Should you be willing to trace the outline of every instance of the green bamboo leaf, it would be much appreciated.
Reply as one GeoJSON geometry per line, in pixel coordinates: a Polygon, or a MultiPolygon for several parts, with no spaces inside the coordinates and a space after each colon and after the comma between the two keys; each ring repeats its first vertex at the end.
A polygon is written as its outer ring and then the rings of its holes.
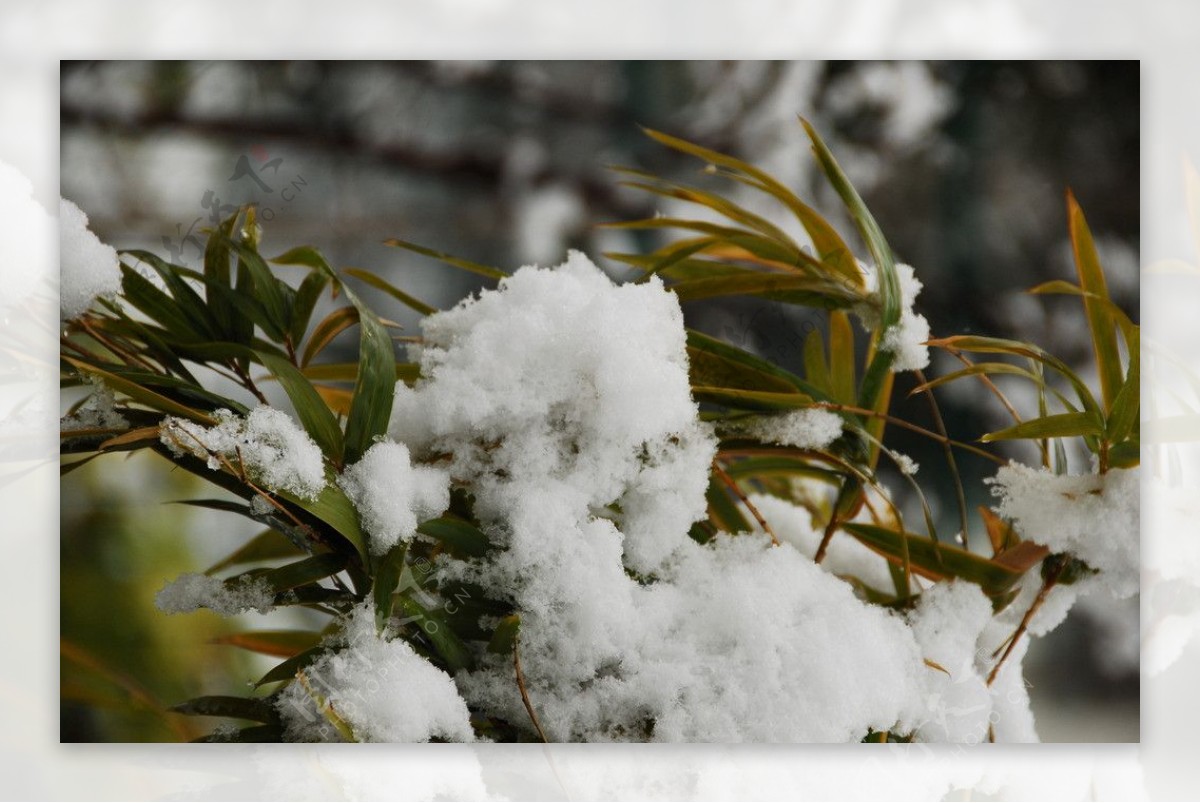
{"type": "Polygon", "coordinates": [[[1130,350],[1130,362],[1128,371],[1114,400],[1109,418],[1106,424],[1106,437],[1113,443],[1119,443],[1138,431],[1140,413],[1140,337],[1135,329],[1130,350]]]}
{"type": "Polygon", "coordinates": [[[692,365],[692,384],[701,386],[732,387],[790,392],[795,390],[811,393],[816,390],[802,379],[764,359],[737,347],[692,329],[687,329],[687,349],[692,365]],[[695,361],[701,354],[708,360],[704,371],[696,371],[695,361]],[[728,377],[736,381],[726,382],[697,381],[709,378],[717,379],[728,377]]]}
{"type": "Polygon", "coordinates": [[[808,462],[800,458],[780,456],[762,456],[742,459],[732,463],[726,469],[729,476],[737,480],[776,476],[801,476],[820,479],[836,485],[842,476],[836,472],[814,467],[808,462]]]}
{"type": "Polygon", "coordinates": [[[438,654],[445,663],[447,671],[452,675],[461,670],[470,668],[473,664],[471,652],[455,632],[441,611],[428,609],[408,594],[396,594],[395,603],[406,619],[414,620],[420,631],[434,646],[438,654]]]}
{"type": "Polygon", "coordinates": [[[283,254],[269,259],[268,261],[275,264],[298,265],[309,267],[333,281],[337,281],[336,273],[318,250],[310,246],[301,246],[290,249],[283,254]]]}
{"type": "Polygon", "coordinates": [[[494,279],[502,279],[508,275],[505,271],[456,257],[402,240],[394,238],[384,241],[384,245],[401,248],[434,259],[463,270],[494,279]]]}
{"type": "MultiPolygon", "coordinates": [[[[301,373],[309,380],[327,382],[354,382],[358,375],[358,362],[353,363],[327,363],[316,365],[308,365],[301,369],[301,373]]],[[[420,375],[420,365],[415,363],[399,363],[395,364],[397,381],[414,382],[420,375]]]]}
{"type": "Polygon", "coordinates": [[[698,401],[717,404],[736,409],[752,411],[792,410],[811,407],[814,401],[812,397],[801,393],[783,393],[694,386],[692,390],[693,397],[698,401]]]}
{"type": "Polygon", "coordinates": [[[1005,564],[948,544],[939,543],[917,534],[896,531],[865,523],[843,523],[843,529],[864,544],[894,563],[901,563],[906,552],[913,572],[934,580],[959,578],[978,584],[989,596],[998,597],[1011,590],[1025,573],[1005,564]]]}
{"type": "Polygon", "coordinates": [[[829,366],[826,361],[824,341],[820,331],[815,328],[807,337],[804,342],[803,357],[805,369],[805,377],[809,384],[817,388],[830,397],[834,396],[829,366]]]}
{"type": "Polygon", "coordinates": [[[187,418],[208,426],[214,426],[217,421],[207,414],[177,402],[117,375],[88,364],[74,358],[65,355],[61,358],[80,371],[91,374],[99,378],[111,389],[128,397],[133,401],[144,405],[158,411],[187,418]]]}
{"type": "Polygon", "coordinates": [[[337,484],[335,474],[327,469],[325,486],[315,500],[303,499],[288,491],[282,490],[275,493],[281,497],[301,508],[332,527],[353,545],[365,563],[367,559],[366,537],[361,529],[356,509],[337,484]]]}
{"type": "Polygon", "coordinates": [[[418,532],[443,544],[452,555],[465,559],[484,556],[491,548],[491,544],[487,536],[477,528],[469,523],[460,519],[447,516],[422,522],[417,528],[418,532]]]}
{"type": "MultiPolygon", "coordinates": [[[[673,262],[673,255],[668,251],[669,245],[651,254],[631,254],[615,252],[605,252],[604,256],[614,260],[660,276],[665,279],[680,281],[718,276],[737,275],[748,272],[746,268],[715,260],[683,258],[673,262]]],[[[681,240],[670,245],[689,242],[694,244],[695,240],[681,240]]],[[[710,240],[714,238],[702,238],[710,240]]]]}
{"type": "Polygon", "coordinates": [[[391,296],[401,303],[422,315],[429,315],[435,313],[437,309],[417,299],[401,290],[375,274],[368,271],[354,268],[345,268],[344,273],[355,277],[391,296]]]}
{"type": "Polygon", "coordinates": [[[312,271],[302,282],[297,292],[293,308],[289,334],[291,343],[296,346],[302,342],[309,326],[313,313],[321,295],[330,281],[329,276],[320,271],[312,271]]]}
{"type": "Polygon", "coordinates": [[[656,217],[643,219],[602,224],[604,228],[641,230],[646,229],[680,229],[702,233],[734,245],[763,260],[778,264],[782,267],[795,267],[798,259],[801,263],[819,265],[813,258],[801,253],[795,252],[771,239],[747,230],[707,222],[676,218],[656,217]]]}
{"type": "Polygon", "coordinates": [[[852,405],[856,404],[856,369],[853,331],[848,314],[842,311],[836,310],[829,313],[830,348],[830,374],[832,397],[842,404],[852,405]]]}
{"type": "Polygon", "coordinates": [[[217,285],[208,285],[207,289],[209,298],[213,300],[223,298],[228,306],[235,311],[237,326],[250,325],[247,331],[239,333],[238,340],[230,340],[235,345],[249,345],[253,338],[253,326],[259,327],[266,336],[278,342],[285,341],[285,329],[280,328],[262,303],[252,293],[243,289],[233,290],[217,285]]]}
{"type": "Polygon", "coordinates": [[[300,548],[274,529],[265,529],[252,539],[207,569],[204,573],[211,576],[232,566],[254,563],[262,563],[283,558],[290,558],[303,553],[300,548]]]}
{"type": "Polygon", "coordinates": [[[915,395],[951,382],[964,377],[980,375],[996,375],[1000,374],[1020,376],[1029,380],[1039,387],[1044,387],[1044,381],[1042,377],[1024,368],[1010,363],[996,362],[983,362],[974,364],[928,381],[916,387],[909,394],[915,395]]]}
{"type": "Polygon", "coordinates": [[[341,464],[344,448],[343,434],[335,417],[307,378],[290,362],[267,353],[258,353],[258,358],[280,383],[288,395],[305,430],[320,447],[325,456],[336,464],[341,464]]]}
{"type": "Polygon", "coordinates": [[[329,552],[310,556],[299,561],[264,572],[257,576],[269,583],[276,594],[295,588],[313,583],[344,570],[347,564],[346,556],[329,552]]]}
{"type": "Polygon", "coordinates": [[[166,284],[178,309],[189,321],[193,330],[205,339],[213,339],[217,337],[216,325],[204,299],[183,278],[182,273],[187,272],[185,268],[170,264],[151,252],[137,249],[120,252],[151,266],[166,284]]]}
{"type": "Polygon", "coordinates": [[[824,142],[807,120],[800,120],[810,139],[819,164],[833,187],[837,191],[858,229],[874,261],[879,280],[879,290],[882,303],[880,331],[884,331],[899,322],[902,302],[899,283],[892,251],[876,221],[824,142]]]}
{"type": "Polygon", "coordinates": [[[284,661],[274,667],[255,683],[255,687],[260,687],[269,683],[287,681],[292,680],[298,672],[308,667],[329,652],[330,648],[324,645],[319,645],[284,661]]]}
{"type": "Polygon", "coordinates": [[[861,297],[839,284],[810,276],[748,271],[742,274],[696,279],[670,285],[668,289],[674,292],[681,302],[735,295],[751,295],[790,301],[808,306],[820,306],[828,308],[846,307],[862,301],[861,297]]]}
{"type": "Polygon", "coordinates": [[[408,541],[402,541],[390,549],[376,565],[372,591],[375,608],[376,633],[382,634],[391,618],[394,601],[394,593],[406,566],[406,559],[408,547],[408,541]]]}
{"type": "Polygon", "coordinates": [[[210,716],[243,719],[265,723],[278,723],[280,717],[268,700],[219,695],[212,695],[194,698],[183,703],[170,707],[170,711],[181,714],[195,716],[210,716]]]}
{"type": "Polygon", "coordinates": [[[1025,421],[1014,426],[984,435],[980,440],[986,442],[1014,439],[1039,439],[1103,435],[1104,429],[1097,417],[1089,412],[1068,412],[1025,421]]]}
{"type": "Polygon", "coordinates": [[[170,296],[127,265],[120,264],[122,296],[130,304],[155,322],[159,323],[172,339],[183,341],[195,341],[207,339],[193,325],[191,321],[180,309],[178,305],[170,296]]]}
{"type": "Polygon", "coordinates": [[[290,329],[292,303],[294,298],[294,292],[287,284],[276,277],[265,261],[251,245],[231,238],[228,242],[230,249],[239,257],[239,277],[243,269],[248,270],[253,286],[254,296],[263,304],[273,329],[280,337],[290,329]]]}
{"type": "MultiPolygon", "coordinates": [[[[1105,412],[1111,411],[1120,386],[1122,374],[1114,324],[1109,310],[1095,299],[1084,295],[1084,305],[1091,333],[1093,348],[1099,375],[1105,412]]],[[[1073,194],[1068,189],[1067,196],[1070,234],[1080,286],[1086,292],[1107,300],[1109,296],[1104,275],[1090,230],[1083,213],[1073,194]]]]}
{"type": "Polygon", "coordinates": [[[503,655],[512,653],[514,649],[519,633],[520,625],[520,617],[516,613],[503,618],[497,626],[487,648],[490,653],[503,655]]]}
{"type": "Polygon", "coordinates": [[[679,199],[709,208],[733,222],[752,230],[777,243],[782,247],[793,252],[797,261],[802,257],[802,251],[787,234],[770,222],[721,196],[698,188],[655,177],[649,182],[630,181],[620,182],[621,186],[638,189],[658,196],[679,199]]]}
{"type": "Polygon", "coordinates": [[[346,287],[345,295],[358,310],[360,326],[359,369],[345,431],[345,458],[348,465],[357,462],[376,440],[387,433],[396,383],[395,356],[392,342],[379,318],[346,287]]]}
{"type": "Polygon", "coordinates": [[[228,299],[214,294],[211,288],[218,287],[228,290],[232,290],[229,243],[238,217],[242,214],[240,210],[220,223],[216,231],[210,235],[206,244],[204,259],[204,274],[206,281],[206,292],[207,304],[211,312],[221,339],[225,339],[245,345],[249,340],[249,333],[245,331],[245,327],[237,324],[237,316],[228,299]]]}
{"type": "Polygon", "coordinates": [[[1065,363],[1034,345],[1018,341],[980,336],[961,335],[927,341],[930,346],[977,353],[1000,353],[1024,357],[1035,360],[1052,369],[1068,380],[1079,398],[1084,410],[1092,413],[1099,417],[1103,414],[1089,388],[1065,363]]]}
{"type": "Polygon", "coordinates": [[[822,261],[843,277],[847,283],[854,287],[862,288],[862,278],[852,254],[835,230],[827,221],[767,173],[737,159],[654,130],[642,129],[648,136],[667,146],[695,156],[715,166],[726,170],[729,177],[755,187],[775,197],[791,210],[808,234],[822,261]]]}

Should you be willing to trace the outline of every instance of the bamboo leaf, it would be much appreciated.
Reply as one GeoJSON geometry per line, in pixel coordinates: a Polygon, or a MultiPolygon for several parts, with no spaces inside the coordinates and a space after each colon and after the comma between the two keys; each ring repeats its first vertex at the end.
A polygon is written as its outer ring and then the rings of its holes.
{"type": "Polygon", "coordinates": [[[100,379],[110,388],[127,396],[132,400],[158,411],[187,418],[208,426],[213,426],[217,423],[211,416],[170,399],[133,382],[71,357],[65,355],[61,358],[82,372],[92,374],[100,379]]]}
{"type": "Polygon", "coordinates": [[[813,398],[802,393],[783,393],[694,386],[691,392],[697,401],[714,403],[732,408],[751,411],[794,410],[812,406],[813,398]]]}
{"type": "Polygon", "coordinates": [[[984,442],[1015,439],[1035,439],[1092,436],[1103,435],[1103,427],[1093,414],[1085,412],[1070,412],[1028,420],[1014,426],[984,435],[981,439],[984,442]]]}
{"type": "Polygon", "coordinates": [[[335,475],[327,469],[325,486],[315,500],[303,499],[285,490],[278,491],[277,495],[296,505],[332,527],[353,545],[365,563],[367,557],[366,538],[360,527],[358,516],[356,509],[337,484],[335,475]]]}
{"type": "Polygon", "coordinates": [[[228,240],[230,249],[239,256],[239,274],[244,267],[248,271],[253,283],[254,296],[263,304],[271,324],[278,337],[282,339],[283,333],[288,332],[290,327],[292,299],[288,297],[293,291],[273,274],[268,265],[251,245],[232,238],[228,240]]]}
{"type": "MultiPolygon", "coordinates": [[[[358,375],[358,362],[352,363],[327,363],[316,365],[309,365],[300,370],[301,374],[308,379],[313,381],[354,382],[358,375]]],[[[414,382],[420,375],[420,366],[415,363],[395,363],[397,381],[414,382]]]]}
{"type": "Polygon", "coordinates": [[[360,326],[359,369],[345,431],[345,458],[348,465],[357,462],[376,440],[387,432],[396,384],[395,355],[392,342],[379,318],[346,287],[346,296],[358,310],[360,326]]]}
{"type": "Polygon", "coordinates": [[[695,279],[669,285],[669,289],[675,293],[681,302],[735,295],[761,296],[805,305],[832,308],[846,307],[861,301],[861,297],[843,286],[826,280],[803,275],[778,274],[755,271],[748,271],[741,274],[695,279]]]}
{"type": "Polygon", "coordinates": [[[819,330],[814,329],[805,340],[803,352],[806,378],[809,383],[819,389],[832,398],[835,394],[833,391],[830,370],[825,357],[825,348],[823,338],[819,330]]]}
{"type": "MultiPolygon", "coordinates": [[[[1121,383],[1121,366],[1114,325],[1109,310],[1095,299],[1085,295],[1084,304],[1091,332],[1093,348],[1099,375],[1105,412],[1111,411],[1121,383]]],[[[1070,232],[1076,267],[1082,290],[1104,299],[1109,298],[1105,279],[1091,233],[1083,213],[1072,192],[1068,191],[1067,200],[1070,232]]]]}
{"type": "Polygon", "coordinates": [[[520,626],[520,617],[516,613],[503,618],[497,626],[487,648],[489,653],[498,654],[512,654],[518,637],[520,626]]]}
{"type": "Polygon", "coordinates": [[[330,651],[329,647],[320,645],[287,659],[274,667],[255,683],[256,688],[270,683],[292,680],[298,672],[309,666],[330,651]]]}
{"type": "Polygon", "coordinates": [[[843,523],[843,529],[861,542],[893,563],[901,563],[906,550],[913,573],[934,580],[961,578],[977,584],[990,596],[997,597],[1011,589],[1024,574],[1008,566],[954,546],[940,543],[916,534],[901,532],[863,523],[843,523]]]}
{"type": "Polygon", "coordinates": [[[375,609],[376,632],[382,634],[391,618],[394,601],[394,593],[406,566],[408,542],[402,541],[389,549],[376,566],[372,589],[372,593],[375,609]]]}
{"type": "Polygon", "coordinates": [[[833,399],[843,404],[854,405],[856,401],[856,368],[853,331],[849,317],[844,311],[836,310],[829,313],[830,347],[830,380],[833,399]]]}
{"type": "Polygon", "coordinates": [[[434,646],[439,656],[443,659],[450,674],[469,668],[473,665],[471,653],[440,610],[432,610],[427,608],[407,593],[396,595],[396,603],[406,619],[415,620],[421,632],[434,646]]]}
{"type": "Polygon", "coordinates": [[[212,644],[226,645],[269,656],[284,658],[291,658],[320,644],[322,637],[320,633],[300,630],[274,630],[236,633],[217,637],[211,640],[212,644]]]}
{"type": "Polygon", "coordinates": [[[822,261],[842,276],[851,286],[862,287],[862,278],[858,271],[853,255],[837,233],[827,221],[767,173],[737,159],[654,130],[642,129],[648,136],[667,146],[692,155],[718,167],[725,168],[731,178],[755,187],[775,197],[789,208],[807,232],[822,261]]]}
{"type": "Polygon", "coordinates": [[[335,338],[342,332],[355,324],[359,323],[359,311],[353,306],[347,306],[336,309],[330,313],[320,322],[316,326],[310,336],[301,358],[301,366],[308,366],[315,357],[335,338]]]}
{"type": "Polygon", "coordinates": [[[401,303],[423,315],[433,314],[437,309],[411,296],[375,274],[368,271],[354,268],[345,268],[344,272],[359,279],[391,296],[401,303]]]}
{"type": "Polygon", "coordinates": [[[292,311],[289,333],[290,341],[294,346],[302,342],[307,331],[313,313],[322,293],[330,281],[328,275],[319,271],[312,271],[302,282],[297,292],[292,311]]]}
{"type": "Polygon", "coordinates": [[[270,584],[276,594],[315,582],[335,574],[346,568],[346,558],[342,555],[330,552],[310,556],[299,561],[264,572],[259,576],[270,584]]]}
{"type": "Polygon", "coordinates": [[[508,275],[505,271],[456,257],[402,240],[394,238],[384,241],[385,245],[404,249],[434,259],[463,270],[494,279],[502,279],[508,275]]]}
{"type": "MultiPolygon", "coordinates": [[[[858,229],[874,261],[879,280],[878,285],[882,303],[880,332],[885,331],[899,321],[902,303],[899,280],[896,272],[894,256],[878,224],[826,145],[808,121],[801,118],[802,124],[810,139],[819,164],[833,187],[837,191],[858,229]]],[[[874,400],[860,400],[860,403],[868,403],[874,400]]]]}
{"type": "Polygon", "coordinates": [[[258,358],[280,383],[288,395],[305,430],[320,447],[325,456],[336,464],[341,464],[344,448],[343,433],[329,408],[308,379],[291,363],[267,353],[259,353],[258,358]]]}
{"type": "Polygon", "coordinates": [[[442,517],[423,522],[417,527],[417,531],[443,544],[451,554],[464,559],[484,556],[491,548],[491,542],[484,533],[469,523],[460,519],[449,517],[442,517]]]}
{"type": "Polygon", "coordinates": [[[210,716],[243,719],[265,723],[278,723],[279,717],[273,706],[267,700],[261,699],[216,695],[195,698],[171,707],[169,710],[176,713],[195,716],[210,716]]]}
{"type": "Polygon", "coordinates": [[[251,563],[259,563],[303,554],[299,547],[273,529],[266,529],[245,544],[210,567],[205,573],[210,576],[232,566],[251,563]]]}

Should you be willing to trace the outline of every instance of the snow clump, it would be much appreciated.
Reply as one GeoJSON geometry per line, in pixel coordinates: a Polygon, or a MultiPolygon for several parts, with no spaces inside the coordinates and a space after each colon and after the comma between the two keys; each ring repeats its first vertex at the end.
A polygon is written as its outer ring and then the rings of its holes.
{"type": "Polygon", "coordinates": [[[1139,584],[1140,488],[1138,469],[1112,469],[1105,474],[1057,475],[1048,470],[1011,463],[1000,468],[995,477],[989,480],[993,493],[1000,501],[996,510],[1002,516],[1013,521],[1021,535],[1056,552],[1070,553],[1101,573],[1096,579],[1114,598],[1125,598],[1137,593],[1139,584]]]}
{"type": "Polygon", "coordinates": [[[102,241],[88,229],[88,217],[73,202],[60,198],[59,219],[60,265],[61,269],[60,292],[60,311],[63,319],[75,318],[84,313],[98,296],[112,296],[120,290],[121,276],[117,251],[102,241]]]}
{"type": "Polygon", "coordinates": [[[347,468],[338,482],[358,511],[370,539],[371,552],[381,556],[398,543],[412,538],[419,523],[441,515],[449,505],[449,475],[445,470],[412,464],[406,445],[384,440],[372,446],[357,463],[347,468]]]}
{"type": "Polygon", "coordinates": [[[236,580],[226,581],[216,577],[193,573],[185,573],[163,587],[155,597],[156,608],[168,614],[189,613],[202,608],[207,608],[223,616],[231,616],[251,610],[266,613],[273,609],[274,593],[269,583],[261,577],[242,576],[236,580]]]}
{"type": "Polygon", "coordinates": [[[239,456],[243,466],[253,479],[272,491],[287,491],[305,499],[315,499],[326,484],[323,455],[316,443],[283,410],[261,405],[243,418],[226,409],[217,410],[213,415],[219,423],[211,428],[181,418],[169,417],[162,422],[160,440],[177,455],[188,453],[207,461],[208,467],[214,471],[221,467],[219,455],[236,467],[239,456]]]}
{"type": "MultiPolygon", "coordinates": [[[[929,365],[929,349],[923,344],[930,339],[930,326],[925,316],[913,312],[913,305],[923,285],[916,277],[914,269],[906,264],[895,263],[901,298],[901,313],[899,321],[884,332],[879,347],[893,355],[892,370],[896,372],[921,370],[929,365]]],[[[875,267],[860,263],[860,267],[864,272],[867,292],[878,299],[880,295],[878,271],[875,267]]],[[[879,325],[878,315],[872,308],[862,305],[858,310],[858,314],[870,329],[879,325]]]]}
{"type": "Polygon", "coordinates": [[[371,742],[427,742],[433,739],[463,742],[475,741],[469,713],[450,676],[416,653],[408,643],[400,639],[389,640],[376,634],[374,609],[367,603],[355,609],[345,622],[345,631],[333,644],[341,649],[325,654],[303,670],[303,676],[286,686],[275,705],[284,723],[286,740],[304,742],[353,740],[371,742]],[[349,728],[350,734],[341,733],[333,723],[334,717],[349,728]]]}
{"type": "MultiPolygon", "coordinates": [[[[476,493],[475,513],[500,549],[482,560],[441,562],[441,576],[475,582],[512,603],[521,616],[520,656],[528,694],[551,740],[775,741],[852,742],[875,730],[918,720],[925,667],[912,633],[900,616],[857,599],[852,588],[789,547],[773,548],[764,537],[719,535],[705,546],[688,537],[689,526],[706,515],[705,490],[716,443],[690,395],[683,323],[677,300],[656,277],[643,284],[616,286],[582,254],[574,253],[557,269],[522,268],[493,291],[424,319],[424,344],[411,355],[420,362],[422,379],[412,388],[398,383],[390,435],[420,453],[452,454],[449,473],[476,493]]],[[[521,724],[529,720],[512,674],[512,657],[483,655],[479,668],[456,676],[458,688],[469,703],[521,724]]]]}
{"type": "Polygon", "coordinates": [[[790,412],[782,415],[759,418],[750,429],[750,433],[765,442],[811,450],[827,449],[842,433],[843,419],[835,413],[821,408],[808,408],[790,412]]]}

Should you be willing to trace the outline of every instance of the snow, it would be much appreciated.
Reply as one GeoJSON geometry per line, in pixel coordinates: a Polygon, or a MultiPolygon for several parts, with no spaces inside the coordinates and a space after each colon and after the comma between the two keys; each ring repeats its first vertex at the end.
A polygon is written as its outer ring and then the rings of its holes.
{"type": "Polygon", "coordinates": [[[97,297],[114,295],[120,290],[121,276],[117,252],[110,246],[103,243],[88,228],[88,218],[73,202],[60,198],[59,219],[61,316],[65,319],[77,317],[85,312],[97,297]]]}
{"type": "Polygon", "coordinates": [[[205,607],[223,616],[231,616],[251,610],[266,613],[273,609],[274,594],[270,585],[265,579],[243,575],[235,580],[226,581],[216,577],[193,573],[185,573],[164,586],[156,595],[155,602],[157,608],[167,614],[188,613],[205,607]]]}
{"type": "Polygon", "coordinates": [[[750,433],[765,442],[811,450],[820,450],[828,448],[842,433],[843,423],[842,418],[835,413],[821,408],[808,408],[787,413],[783,415],[759,418],[750,428],[750,433]]]}
{"type": "MultiPolygon", "coordinates": [[[[513,604],[521,616],[520,657],[531,703],[551,740],[774,741],[847,741],[918,718],[924,672],[914,637],[900,616],[857,599],[852,588],[791,547],[774,548],[758,535],[720,536],[704,547],[687,537],[688,527],[705,514],[705,491],[715,443],[690,396],[682,319],[677,301],[658,280],[617,287],[581,254],[574,253],[557,269],[522,268],[494,290],[424,320],[424,344],[410,356],[420,361],[422,378],[413,388],[398,384],[390,434],[419,454],[450,454],[449,472],[475,492],[477,516],[500,551],[476,561],[440,560],[438,575],[476,582],[513,604]]],[[[482,667],[456,676],[458,688],[470,704],[524,726],[529,720],[513,677],[511,656],[480,655],[482,667]]]]}
{"type": "Polygon", "coordinates": [[[115,409],[115,392],[97,378],[87,374],[87,379],[93,385],[94,391],[73,414],[63,417],[60,421],[60,430],[65,431],[84,429],[125,429],[129,427],[129,421],[115,409]]]}
{"type": "Polygon", "coordinates": [[[432,467],[412,464],[406,445],[385,440],[372,446],[357,463],[347,468],[339,480],[340,485],[359,512],[363,525],[370,537],[370,548],[375,555],[382,555],[398,543],[412,538],[419,523],[440,516],[449,506],[449,476],[446,471],[432,467]]]}
{"type": "Polygon", "coordinates": [[[303,670],[303,680],[292,681],[282,692],[276,704],[285,726],[287,741],[342,741],[342,736],[318,706],[318,699],[349,727],[356,742],[427,742],[433,739],[466,742],[475,741],[468,710],[451,677],[420,656],[404,640],[381,637],[376,634],[374,608],[365,602],[346,619],[345,632],[331,643],[336,648],[303,670]]]}
{"type": "Polygon", "coordinates": [[[923,674],[926,717],[915,733],[921,741],[971,743],[986,742],[990,714],[993,706],[991,694],[986,684],[986,670],[977,659],[977,640],[993,616],[991,603],[976,585],[963,581],[937,583],[921,595],[909,619],[923,658],[936,664],[923,674]]]}
{"type": "MultiPolygon", "coordinates": [[[[923,286],[911,265],[896,262],[895,267],[900,289],[901,313],[899,321],[883,333],[880,342],[880,348],[893,354],[892,370],[896,372],[921,370],[929,365],[929,352],[924,343],[930,339],[930,329],[927,319],[913,311],[913,305],[923,286]]],[[[876,267],[859,263],[864,275],[867,292],[879,299],[879,280],[876,267]]],[[[858,315],[869,329],[876,328],[880,323],[876,312],[864,305],[858,308],[858,315]]]]}
{"type": "Polygon", "coordinates": [[[242,418],[223,408],[213,413],[219,424],[210,428],[179,418],[167,417],[161,425],[161,441],[177,454],[189,453],[206,460],[210,469],[216,470],[221,467],[220,456],[236,467],[239,459],[250,477],[272,491],[287,491],[306,499],[314,499],[325,486],[325,470],[322,452],[315,442],[283,410],[261,405],[242,418]]]}
{"type": "Polygon", "coordinates": [[[988,480],[1000,502],[996,509],[999,514],[1013,521],[1021,535],[1056,552],[1070,553],[1102,573],[1096,580],[1113,596],[1120,599],[1137,593],[1139,580],[1140,490],[1138,469],[1112,469],[1105,474],[1057,475],[1048,470],[1011,463],[1000,468],[995,477],[988,480]]]}
{"type": "MultiPolygon", "coordinates": [[[[826,571],[837,576],[851,576],[878,591],[889,592],[895,587],[886,560],[846,533],[838,532],[831,540],[821,566],[826,571]]],[[[758,509],[782,543],[787,544],[809,558],[814,558],[823,536],[823,529],[816,528],[809,510],[772,495],[754,494],[749,497],[752,504],[758,509]]]]}

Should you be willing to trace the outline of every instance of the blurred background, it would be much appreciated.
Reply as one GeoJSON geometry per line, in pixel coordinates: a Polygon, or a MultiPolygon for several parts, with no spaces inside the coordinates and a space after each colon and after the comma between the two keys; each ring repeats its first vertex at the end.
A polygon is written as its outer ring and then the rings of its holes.
{"type": "MultiPolygon", "coordinates": [[[[61,192],[88,213],[94,232],[117,248],[146,248],[182,265],[200,265],[205,228],[243,203],[258,203],[265,255],[314,244],[336,265],[369,268],[428,303],[445,308],[480,286],[474,277],[381,244],[394,236],[502,268],[560,262],[568,248],[581,248],[619,279],[626,271],[602,253],[650,250],[656,240],[595,227],[596,223],[667,213],[700,214],[626,189],[606,166],[627,164],[696,184],[703,165],[658,146],[638,130],[644,125],[729,152],[768,170],[849,233],[839,202],[816,171],[796,115],[812,120],[866,200],[900,259],[913,265],[925,286],[916,306],[938,335],[975,332],[1033,340],[1092,374],[1086,326],[1075,299],[1032,298],[1021,291],[1050,278],[1073,279],[1063,194],[1070,186],[1089,218],[1115,299],[1137,320],[1139,221],[1139,66],[1137,62],[505,62],[63,62],[61,68],[61,192]]],[[[62,741],[172,741],[206,732],[195,721],[162,712],[163,706],[203,693],[227,693],[262,673],[268,663],[217,641],[241,625],[206,612],[166,618],[153,607],[153,592],[182,571],[202,571],[256,531],[236,516],[165,503],[214,494],[198,480],[172,473],[153,455],[93,462],[63,478],[61,500],[62,741]]],[[[1045,741],[1136,741],[1138,737],[1138,604],[1083,600],[1062,627],[1030,648],[1026,671],[1040,734],[1045,741]]],[[[688,305],[688,324],[796,368],[803,335],[824,325],[818,313],[766,302],[726,301],[688,305]]],[[[951,434],[967,440],[1004,424],[1005,413],[979,385],[963,384],[938,396],[951,434]]],[[[888,443],[916,459],[940,528],[955,531],[956,511],[940,448],[891,428],[888,443]]],[[[991,465],[960,457],[971,506],[989,503],[982,480],[991,465]]],[[[909,379],[898,382],[894,413],[923,424],[929,414],[923,398],[906,400],[909,379]]],[[[740,202],[804,238],[784,213],[757,197],[734,192],[740,202]]],[[[362,288],[378,309],[412,331],[418,321],[406,308],[362,288]]],[[[1021,384],[1002,384],[1019,407],[1033,401],[1021,384]]],[[[261,628],[291,626],[274,615],[244,617],[261,628]]],[[[957,367],[934,354],[931,376],[957,367]]],[[[353,360],[353,337],[338,346],[353,360]]]]}

